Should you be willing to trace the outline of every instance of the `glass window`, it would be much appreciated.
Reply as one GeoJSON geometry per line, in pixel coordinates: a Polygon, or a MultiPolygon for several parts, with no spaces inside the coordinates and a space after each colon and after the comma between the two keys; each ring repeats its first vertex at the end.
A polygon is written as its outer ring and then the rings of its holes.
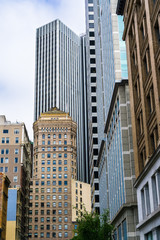
{"type": "Polygon", "coordinates": [[[19,137],[16,137],[15,139],[15,143],[19,143],[19,137]]]}
{"type": "Polygon", "coordinates": [[[4,161],[4,158],[1,158],[1,163],[5,162],[4,161]]]}
{"type": "Polygon", "coordinates": [[[61,139],[61,134],[59,134],[59,138],[61,139]]]}
{"type": "Polygon", "coordinates": [[[5,163],[8,163],[9,161],[8,157],[5,158],[5,163]]]}
{"type": "Polygon", "coordinates": [[[15,157],[15,163],[18,163],[18,157],[15,157]]]}
{"type": "Polygon", "coordinates": [[[14,134],[19,134],[19,129],[14,129],[14,134]]]}
{"type": "Polygon", "coordinates": [[[64,165],[67,165],[67,160],[64,160],[64,165]]]}
{"type": "Polygon", "coordinates": [[[53,165],[56,165],[56,160],[53,160],[53,165]]]}
{"type": "Polygon", "coordinates": [[[18,168],[16,167],[14,167],[14,172],[18,172],[18,168]]]}
{"type": "Polygon", "coordinates": [[[58,171],[62,171],[62,167],[58,167],[58,171]]]}
{"type": "Polygon", "coordinates": [[[15,149],[15,154],[18,154],[19,153],[19,149],[15,149]]]}
{"type": "Polygon", "coordinates": [[[65,153],[64,156],[64,158],[67,158],[67,153],[65,153]]]}
{"type": "Polygon", "coordinates": [[[43,159],[41,162],[42,165],[45,165],[45,161],[43,159]]]}
{"type": "Polygon", "coordinates": [[[68,182],[66,181],[64,181],[64,185],[68,185],[68,182]]]}
{"type": "MultiPolygon", "coordinates": [[[[6,138],[6,143],[9,143],[9,137],[6,138]]],[[[18,137],[18,139],[19,139],[19,138],[18,137]]],[[[19,140],[18,141],[19,143],[19,140]]]]}

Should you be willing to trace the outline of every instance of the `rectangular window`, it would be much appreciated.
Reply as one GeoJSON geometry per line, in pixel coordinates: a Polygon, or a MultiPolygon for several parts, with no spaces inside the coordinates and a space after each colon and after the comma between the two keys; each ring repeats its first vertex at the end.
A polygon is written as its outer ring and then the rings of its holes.
{"type": "Polygon", "coordinates": [[[15,149],[15,154],[18,154],[19,153],[19,149],[15,149]]]}
{"type": "Polygon", "coordinates": [[[14,167],[14,172],[18,172],[18,168],[16,167],[14,167]]]}
{"type": "Polygon", "coordinates": [[[19,134],[19,129],[14,129],[14,134],[19,134]]]}
{"type": "Polygon", "coordinates": [[[88,7],[88,11],[90,12],[93,12],[93,7],[88,7]]]}
{"type": "Polygon", "coordinates": [[[2,142],[4,145],[5,142],[5,138],[3,136],[2,138],[2,142]]]}
{"type": "Polygon", "coordinates": [[[6,143],[9,143],[9,137],[6,138],[6,143]]]}
{"type": "Polygon", "coordinates": [[[4,134],[8,134],[9,130],[8,129],[4,129],[3,132],[4,134]]]}
{"type": "Polygon", "coordinates": [[[19,137],[17,137],[16,136],[15,141],[16,144],[19,143],[19,137]]]}

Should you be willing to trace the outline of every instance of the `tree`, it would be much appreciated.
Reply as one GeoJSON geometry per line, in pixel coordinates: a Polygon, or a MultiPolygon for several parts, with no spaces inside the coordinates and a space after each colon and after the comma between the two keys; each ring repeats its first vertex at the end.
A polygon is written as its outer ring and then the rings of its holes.
{"type": "Polygon", "coordinates": [[[112,238],[112,233],[113,227],[109,222],[109,212],[107,211],[105,211],[103,215],[100,216],[100,215],[94,212],[92,213],[88,213],[84,207],[84,211],[79,211],[79,214],[77,220],[77,230],[75,230],[75,233],[77,233],[77,236],[75,236],[71,239],[74,240],[111,240],[112,238]]]}

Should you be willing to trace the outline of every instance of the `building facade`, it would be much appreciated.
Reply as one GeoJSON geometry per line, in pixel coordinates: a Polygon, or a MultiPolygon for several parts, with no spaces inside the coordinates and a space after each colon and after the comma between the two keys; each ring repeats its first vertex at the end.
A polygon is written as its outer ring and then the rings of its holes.
{"type": "MultiPolygon", "coordinates": [[[[110,214],[110,218],[112,223],[115,227],[114,234],[115,239],[119,239],[138,240],[140,236],[136,230],[136,225],[138,221],[137,203],[136,192],[133,185],[135,181],[135,177],[134,158],[133,150],[132,131],[130,110],[129,91],[128,82],[129,81],[125,80],[120,83],[116,83],[115,86],[108,116],[106,123],[105,130],[107,137],[107,158],[108,180],[109,207],[110,214]]],[[[101,168],[103,169],[101,162],[100,164],[101,168]]],[[[101,180],[101,174],[100,177],[101,180]]]]}
{"type": "MultiPolygon", "coordinates": [[[[45,113],[42,113],[38,120],[34,123],[34,152],[33,175],[30,188],[30,208],[29,212],[30,216],[29,221],[29,239],[41,239],[52,238],[71,239],[73,234],[72,217],[73,206],[72,199],[72,190],[74,182],[77,178],[76,163],[77,154],[76,149],[76,144],[77,124],[72,119],[69,114],[59,110],[57,108],[53,108],[52,110],[45,113]]],[[[74,200],[76,197],[76,193],[74,192],[74,200]]]]}
{"type": "Polygon", "coordinates": [[[7,210],[8,194],[8,189],[10,182],[7,176],[4,175],[6,174],[0,173],[0,238],[1,240],[5,240],[6,238],[6,229],[7,223],[6,225],[7,221],[7,210]]]}
{"type": "Polygon", "coordinates": [[[12,123],[6,120],[5,116],[0,116],[0,137],[1,141],[0,148],[0,162],[1,160],[0,168],[0,172],[4,172],[10,180],[10,187],[13,188],[17,188],[17,187],[21,189],[22,197],[21,201],[23,202],[22,206],[21,225],[21,239],[25,239],[28,235],[28,218],[29,196],[29,184],[31,176],[32,166],[32,145],[29,139],[27,131],[24,123],[12,123]]]}
{"type": "Polygon", "coordinates": [[[35,78],[35,90],[34,113],[34,120],[37,120],[41,113],[49,111],[52,107],[56,107],[63,111],[68,112],[73,120],[77,122],[77,142],[78,146],[77,151],[77,173],[78,179],[89,183],[88,164],[88,145],[86,142],[87,138],[86,138],[84,130],[86,127],[87,122],[86,118],[87,114],[86,103],[86,96],[85,83],[86,79],[85,60],[84,51],[85,53],[85,41],[84,37],[79,37],[59,20],[58,19],[37,29],[36,36],[36,55],[35,78]],[[84,105],[81,105],[83,101],[84,105]]]}
{"type": "Polygon", "coordinates": [[[123,39],[126,41],[129,77],[130,97],[132,122],[133,138],[134,154],[136,179],[135,186],[137,190],[138,211],[139,221],[137,228],[139,230],[141,239],[159,239],[160,233],[160,209],[159,200],[160,188],[159,181],[160,157],[159,153],[160,133],[160,82],[160,31],[160,2],[156,0],[157,1],[124,1],[118,1],[117,9],[117,13],[124,16],[124,27],[123,39]]]}

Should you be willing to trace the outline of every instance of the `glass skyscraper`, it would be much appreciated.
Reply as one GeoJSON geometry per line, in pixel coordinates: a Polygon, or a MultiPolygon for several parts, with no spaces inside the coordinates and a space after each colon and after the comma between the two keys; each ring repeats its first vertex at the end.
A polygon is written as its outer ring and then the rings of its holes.
{"type": "Polygon", "coordinates": [[[78,127],[77,134],[77,172],[78,180],[89,182],[88,165],[88,151],[86,127],[87,122],[86,87],[86,80],[85,61],[83,61],[85,52],[85,37],[83,36],[79,37],[59,20],[58,19],[37,29],[36,36],[36,54],[35,77],[35,90],[34,113],[34,120],[37,120],[41,113],[49,111],[51,108],[56,107],[64,112],[68,112],[74,121],[77,122],[78,127]]]}

